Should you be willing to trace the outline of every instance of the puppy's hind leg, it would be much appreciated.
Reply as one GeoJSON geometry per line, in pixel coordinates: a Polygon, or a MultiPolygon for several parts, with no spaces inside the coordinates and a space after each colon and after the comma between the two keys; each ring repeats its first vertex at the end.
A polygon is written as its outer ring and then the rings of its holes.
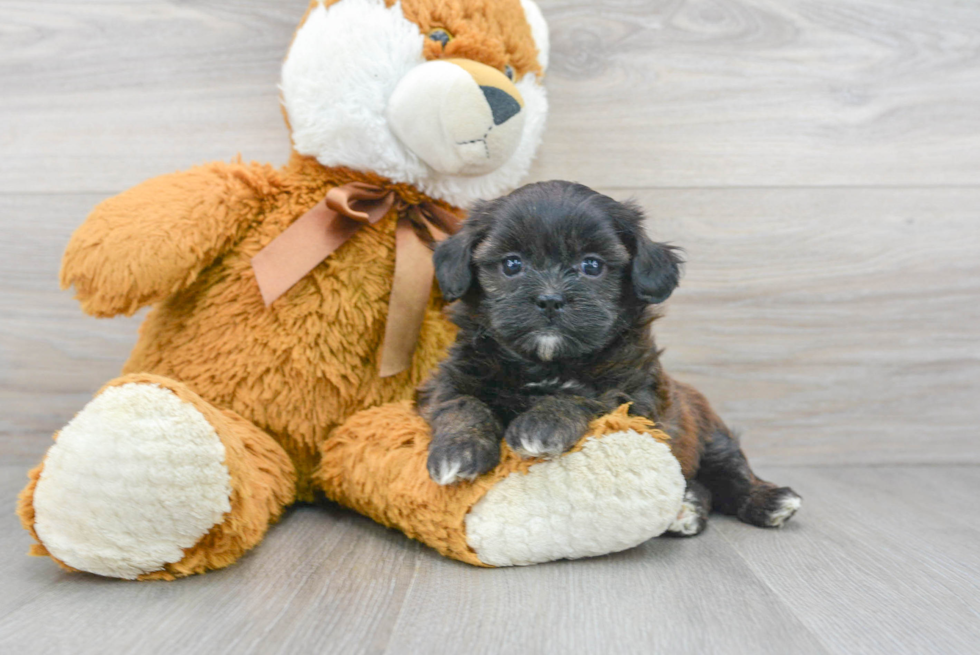
{"type": "Polygon", "coordinates": [[[713,497],[713,509],[726,514],[735,515],[744,522],[761,527],[780,527],[795,514],[801,504],[801,497],[788,487],[781,487],[756,477],[739,445],[736,437],[725,426],[718,426],[705,442],[697,478],[709,489],[713,497]]]}
{"type": "Polygon", "coordinates": [[[688,537],[702,533],[707,526],[707,521],[711,508],[711,491],[697,480],[688,480],[681,510],[676,519],[667,530],[664,536],[688,537]]]}

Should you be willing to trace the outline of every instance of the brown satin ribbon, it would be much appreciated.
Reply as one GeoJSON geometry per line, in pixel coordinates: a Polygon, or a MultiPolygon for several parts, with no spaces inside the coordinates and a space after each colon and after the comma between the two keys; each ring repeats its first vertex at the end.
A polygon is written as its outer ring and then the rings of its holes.
{"type": "Polygon", "coordinates": [[[442,240],[459,229],[460,221],[455,214],[430,202],[408,205],[392,190],[361,182],[352,182],[329,190],[327,196],[258,253],[251,261],[263,300],[267,307],[316,267],[364,225],[378,223],[396,204],[401,215],[396,226],[396,259],[380,366],[380,376],[385,377],[397,374],[410,366],[431,290],[434,272],[429,244],[442,240]]]}

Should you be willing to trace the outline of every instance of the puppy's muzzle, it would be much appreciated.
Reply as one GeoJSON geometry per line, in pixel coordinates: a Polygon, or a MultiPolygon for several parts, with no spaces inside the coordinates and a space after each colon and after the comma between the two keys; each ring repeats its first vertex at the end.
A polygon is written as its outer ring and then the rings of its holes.
{"type": "Polygon", "coordinates": [[[467,59],[447,59],[426,62],[410,70],[397,85],[388,102],[387,116],[390,127],[399,141],[437,172],[458,175],[481,175],[493,171],[509,159],[516,150],[523,135],[525,114],[523,98],[514,84],[501,72],[489,66],[467,59]]]}
{"type": "Polygon", "coordinates": [[[553,317],[558,313],[564,309],[565,301],[563,294],[541,294],[536,299],[536,306],[549,318],[553,317]]]}

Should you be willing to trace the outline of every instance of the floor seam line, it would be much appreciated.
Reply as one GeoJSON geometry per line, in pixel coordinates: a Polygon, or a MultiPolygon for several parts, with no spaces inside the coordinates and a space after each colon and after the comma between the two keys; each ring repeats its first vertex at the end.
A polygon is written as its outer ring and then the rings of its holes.
{"type": "Polygon", "coordinates": [[[801,616],[797,614],[792,605],[783,595],[758,573],[755,566],[749,561],[723,530],[718,530],[721,537],[724,540],[757,580],[767,589],[768,589],[779,602],[796,620],[799,624],[814,641],[819,644],[824,653],[828,655],[832,655],[834,651],[830,649],[830,647],[804,620],[801,616]]]}

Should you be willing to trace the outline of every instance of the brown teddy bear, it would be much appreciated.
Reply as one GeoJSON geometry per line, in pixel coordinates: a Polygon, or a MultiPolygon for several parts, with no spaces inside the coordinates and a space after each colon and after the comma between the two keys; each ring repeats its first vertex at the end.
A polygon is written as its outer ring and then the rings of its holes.
{"type": "Polygon", "coordinates": [[[425,466],[428,429],[408,400],[455,336],[432,278],[430,245],[458,227],[461,206],[512,189],[526,173],[541,137],[547,106],[541,80],[547,64],[547,26],[532,0],[315,0],[302,20],[282,68],[282,102],[294,148],[282,170],[259,164],[214,163],[150,180],[100,204],[74,235],[64,256],[61,283],[74,288],[85,312],[102,318],[153,306],[121,378],[110,381],[61,431],[21,495],[18,512],[37,542],[32,553],[49,556],[67,568],[122,578],[173,578],[229,565],[258,542],[287,505],[324,494],[457,558],[478,565],[520,564],[622,551],[664,531],[679,512],[684,485],[679,466],[653,425],[620,411],[596,421],[587,439],[555,461],[523,460],[508,450],[497,469],[471,483],[442,487],[429,480],[425,466]]]}

